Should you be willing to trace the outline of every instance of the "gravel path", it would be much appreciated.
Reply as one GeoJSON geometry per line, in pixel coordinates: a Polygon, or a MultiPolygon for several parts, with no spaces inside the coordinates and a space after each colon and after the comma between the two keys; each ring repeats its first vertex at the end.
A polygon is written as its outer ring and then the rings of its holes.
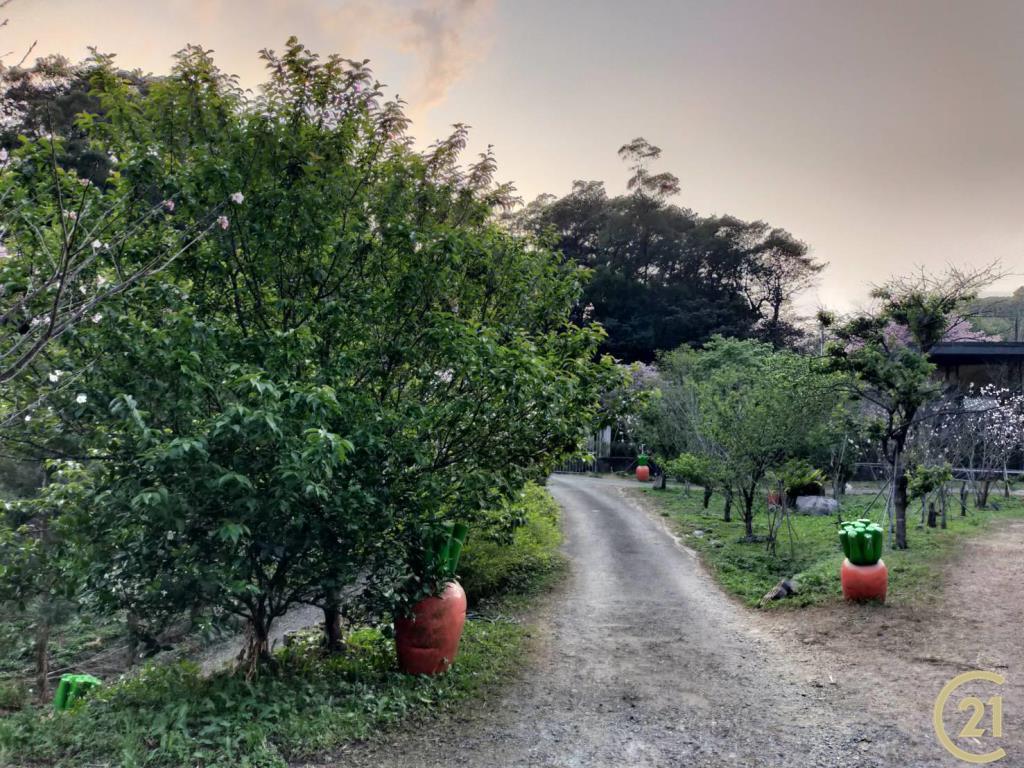
{"type": "Polygon", "coordinates": [[[400,733],[345,750],[320,765],[418,768],[523,766],[609,768],[688,766],[882,767],[947,765],[928,734],[912,735],[891,725],[890,715],[849,690],[820,681],[822,669],[809,669],[788,654],[787,643],[729,600],[704,573],[692,553],[678,545],[659,520],[638,507],[619,482],[565,475],[552,478],[548,487],[564,509],[565,549],[573,564],[571,577],[540,611],[538,648],[518,681],[481,706],[420,733],[400,733]]]}

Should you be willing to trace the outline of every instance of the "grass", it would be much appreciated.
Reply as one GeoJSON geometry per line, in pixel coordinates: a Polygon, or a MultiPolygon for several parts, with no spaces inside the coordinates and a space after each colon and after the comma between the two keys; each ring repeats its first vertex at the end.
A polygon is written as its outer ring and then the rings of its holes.
{"type": "Polygon", "coordinates": [[[406,721],[442,716],[464,701],[485,695],[516,672],[525,649],[528,627],[500,615],[524,606],[557,576],[562,567],[558,507],[542,488],[529,487],[516,510],[524,524],[504,543],[482,538],[468,541],[461,570],[467,591],[480,590],[478,618],[467,622],[457,661],[448,674],[430,679],[399,674],[389,628],[361,628],[348,633],[342,653],[326,657],[319,648],[319,632],[311,632],[276,656],[275,665],[250,682],[239,674],[219,673],[206,678],[190,663],[153,665],[120,682],[110,684],[66,714],[31,707],[0,718],[0,766],[222,766],[279,767],[335,749],[348,741],[365,738],[406,721]]]}
{"type": "MultiPolygon", "coordinates": [[[[702,509],[702,492],[695,488],[687,495],[683,489],[671,488],[665,491],[646,489],[646,496],[673,522],[686,545],[698,551],[707,567],[726,590],[752,606],[782,579],[796,577],[800,589],[796,596],[769,604],[774,608],[789,608],[840,600],[839,567],[842,561],[835,517],[793,515],[794,540],[792,550],[784,528],[774,557],[764,543],[743,542],[744,528],[739,510],[734,506],[732,523],[722,522],[723,500],[716,494],[708,510],[702,509]]],[[[886,550],[882,556],[889,570],[889,604],[907,604],[931,598],[945,566],[965,538],[988,530],[1000,520],[1024,517],[1024,502],[1016,497],[1008,499],[992,495],[989,509],[977,509],[969,504],[967,517],[961,517],[957,502],[950,505],[947,530],[918,527],[919,505],[908,510],[908,550],[886,550]]],[[[873,496],[848,496],[843,500],[842,519],[854,519],[867,516],[881,522],[884,515],[884,499],[865,512],[873,496]]],[[[763,512],[755,514],[755,534],[767,532],[767,517],[763,512]]]]}
{"type": "MultiPolygon", "coordinates": [[[[65,621],[53,627],[49,645],[51,669],[61,669],[72,665],[116,645],[123,645],[123,622],[111,617],[96,616],[83,613],[75,613],[65,621]]],[[[34,667],[34,640],[33,617],[23,614],[0,619],[0,677],[27,673],[34,667]]]]}

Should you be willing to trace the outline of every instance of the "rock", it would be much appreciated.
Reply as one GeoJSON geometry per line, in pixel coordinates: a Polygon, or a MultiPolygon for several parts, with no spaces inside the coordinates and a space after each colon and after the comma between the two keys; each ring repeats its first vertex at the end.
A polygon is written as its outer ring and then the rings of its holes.
{"type": "Polygon", "coordinates": [[[692,531],[691,535],[695,537],[700,538],[704,536],[704,531],[699,529],[692,531]]]}
{"type": "Polygon", "coordinates": [[[796,594],[798,590],[798,585],[794,579],[786,579],[781,581],[770,591],[764,595],[759,604],[762,608],[768,603],[774,600],[782,599],[796,594]]]}
{"type": "Polygon", "coordinates": [[[814,515],[832,515],[838,513],[838,502],[834,499],[823,496],[799,496],[796,500],[796,510],[799,514],[814,515]]]}

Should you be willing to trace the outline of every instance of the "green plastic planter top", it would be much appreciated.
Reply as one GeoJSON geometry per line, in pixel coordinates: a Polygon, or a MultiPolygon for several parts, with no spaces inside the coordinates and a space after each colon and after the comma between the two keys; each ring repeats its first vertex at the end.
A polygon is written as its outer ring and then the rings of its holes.
{"type": "Polygon", "coordinates": [[[67,709],[77,700],[83,697],[91,690],[102,684],[100,680],[90,675],[84,674],[64,674],[60,679],[54,698],[54,711],[63,711],[67,709]]]}
{"type": "Polygon", "coordinates": [[[645,454],[639,454],[637,458],[637,466],[648,466],[648,456],[645,454]]]}
{"type": "Polygon", "coordinates": [[[873,565],[881,559],[884,534],[882,527],[868,519],[859,520],[840,523],[839,537],[846,558],[854,565],[873,565]]]}

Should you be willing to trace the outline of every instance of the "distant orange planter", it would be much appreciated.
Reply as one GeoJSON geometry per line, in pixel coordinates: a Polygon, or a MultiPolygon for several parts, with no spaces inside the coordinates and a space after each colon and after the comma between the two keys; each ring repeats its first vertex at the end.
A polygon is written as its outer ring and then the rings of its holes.
{"type": "Polygon", "coordinates": [[[636,479],[641,482],[645,482],[649,481],[650,477],[650,468],[646,465],[641,465],[636,468],[636,479]]]}
{"type": "Polygon", "coordinates": [[[439,597],[427,597],[415,605],[411,616],[397,618],[395,622],[396,647],[400,669],[407,674],[437,675],[446,671],[455,660],[466,617],[467,601],[465,592],[457,582],[451,581],[439,597]]]}
{"type": "Polygon", "coordinates": [[[881,559],[873,565],[854,565],[848,559],[844,559],[841,570],[841,582],[843,594],[846,600],[858,601],[877,600],[884,603],[887,594],[888,574],[886,566],[881,559]]]}

